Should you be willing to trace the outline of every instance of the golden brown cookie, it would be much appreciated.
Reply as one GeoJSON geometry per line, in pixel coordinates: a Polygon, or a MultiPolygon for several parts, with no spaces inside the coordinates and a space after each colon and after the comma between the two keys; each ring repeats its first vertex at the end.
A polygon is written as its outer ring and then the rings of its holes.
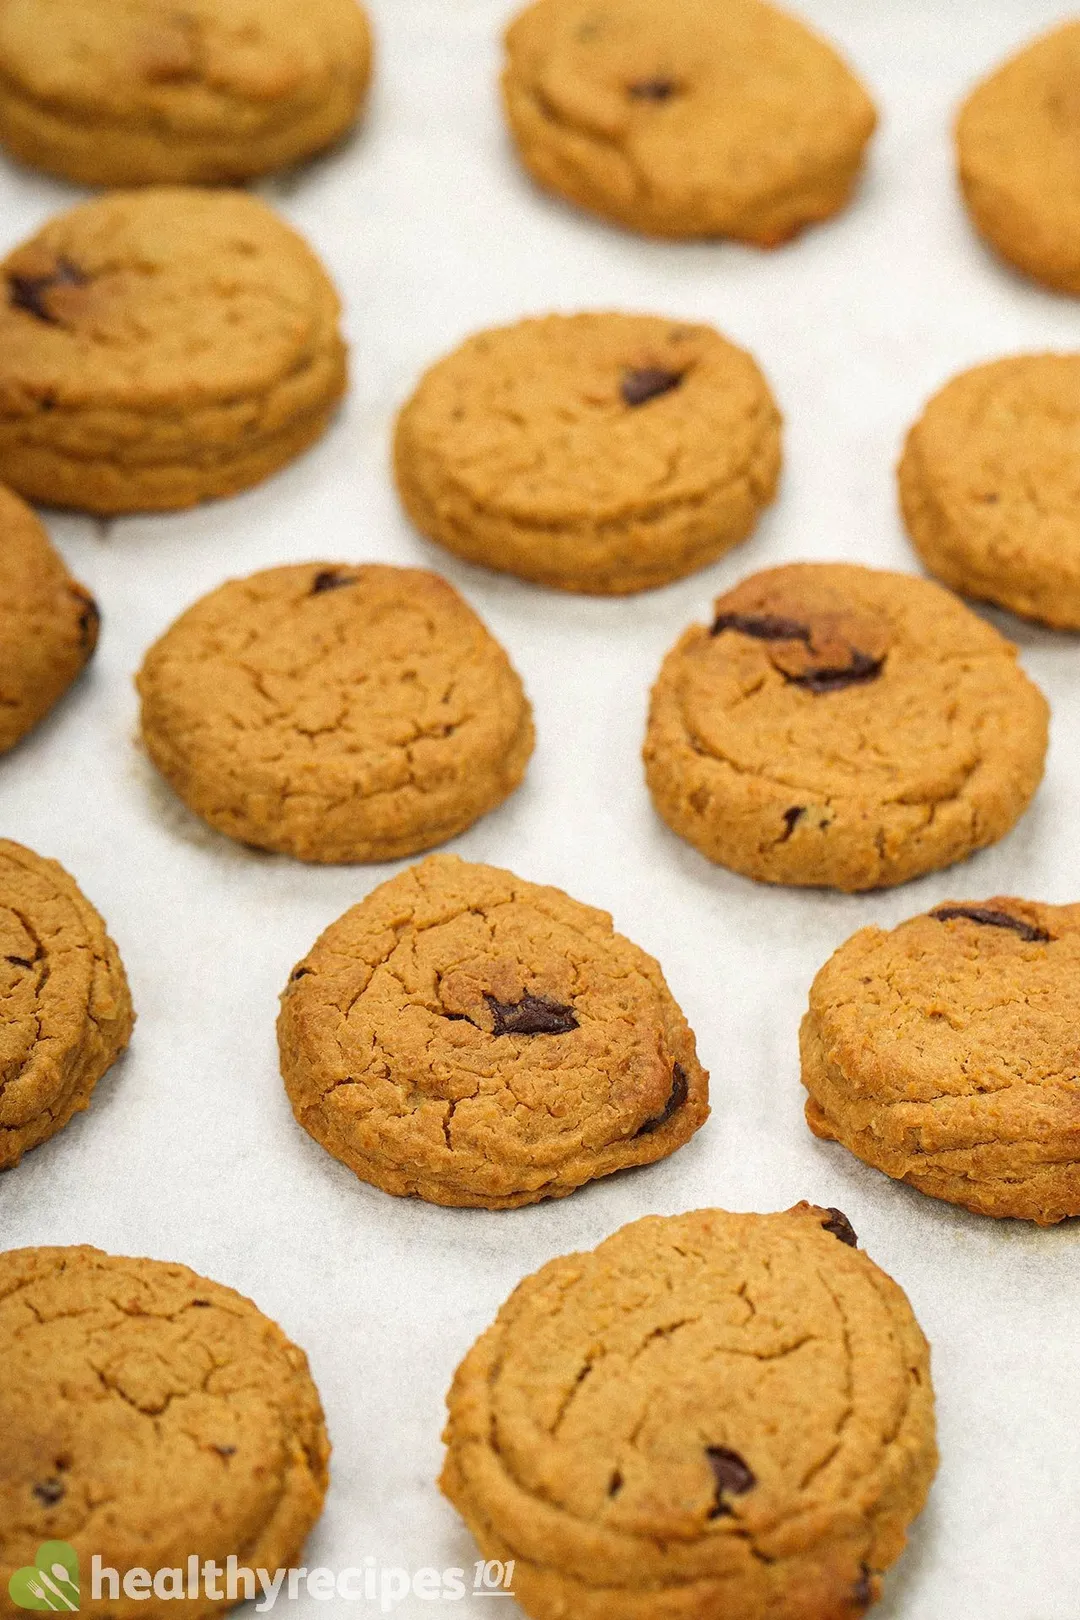
{"type": "Polygon", "coordinates": [[[698,1062],[694,1039],[654,960],[614,931],[609,915],[498,869],[439,855],[382,885],[328,928],[293,973],[283,995],[278,1027],[282,1072],[296,1118],[313,1137],[363,1179],[395,1195],[415,1195],[437,1204],[504,1209],[567,1195],[589,1180],[664,1158],[687,1141],[708,1117],[707,1075],[698,1062]]]}
{"type": "Polygon", "coordinates": [[[851,196],[877,117],[865,89],[831,46],[790,15],[753,0],[596,0],[536,0],[509,26],[503,88],[506,114],[523,163],[541,186],[628,228],[663,237],[732,237],[771,247],[840,210],[851,196]]]}
{"type": "Polygon", "coordinates": [[[142,736],[153,762],[192,811],[233,839],[314,862],[373,862],[397,859],[446,842],[503,801],[521,783],[534,740],[530,705],[507,655],[456,591],[438,575],[387,566],[317,563],[277,568],[227,583],[190,607],[148,652],[137,682],[142,701],[142,736]]]}
{"type": "Polygon", "coordinates": [[[998,897],[982,902],[948,902],[889,931],[865,927],[838,950],[815,978],[801,1036],[803,1081],[808,1091],[807,1120],[816,1135],[841,1142],[864,1161],[936,1197],[991,1216],[1022,1218],[1046,1225],[1080,1213],[1080,906],[1055,906],[998,897]]]}
{"type": "Polygon", "coordinates": [[[55,218],[0,264],[0,477],[29,499],[101,513],[177,508],[239,491],[275,472],[321,435],[345,387],[345,349],[338,331],[339,300],[324,270],[304,241],[257,198],[239,192],[166,187],[111,194],[55,218]]]}
{"type": "Polygon", "coordinates": [[[396,480],[407,511],[421,531],[462,558],[558,588],[600,594],[624,594],[665,584],[713,561],[751,533],[760,511],[773,498],[780,469],[780,416],[767,383],[752,358],[706,326],[682,324],[649,316],[595,313],[535,319],[476,335],[430,370],[399,417],[395,443],[396,480]]]}
{"type": "Polygon", "coordinates": [[[93,596],[72,578],[34,513],[16,496],[0,485],[0,754],[9,750],[39,722],[77,678],[94,653],[101,619],[93,596]]]}
{"type": "Polygon", "coordinates": [[[24,1153],[49,1139],[88,1105],[94,1086],[128,1044],[135,1019],[123,965],[99,915],[61,866],[12,841],[0,840],[0,1170],[16,1165],[24,1153]]]}
{"type": "Polygon", "coordinates": [[[795,564],[753,575],[716,601],[713,625],[691,627],[667,656],[653,691],[644,754],[647,778],[657,810],[670,827],[710,859],[761,881],[855,891],[895,885],[950,864],[1002,837],[1025,811],[1041,779],[1047,744],[1048,704],[1017,663],[1016,648],[945,590],[923,579],[846,564],[795,564]]]}
{"type": "Polygon", "coordinates": [[[371,71],[371,36],[365,13],[352,0],[110,0],[5,0],[0,9],[0,142],[27,164],[89,185],[124,186],[150,183],[235,181],[277,169],[313,154],[338,139],[355,122],[371,71]]]}
{"type": "Polygon", "coordinates": [[[908,532],[927,567],[951,588],[1061,629],[1080,629],[1080,354],[1041,354],[1004,359],[972,369],[954,378],[933,398],[909,435],[898,473],[901,501],[908,532]]]}
{"type": "Polygon", "coordinates": [[[326,1496],[329,1448],[320,1402],[304,1355],[250,1300],[179,1265],[112,1257],[90,1247],[22,1249],[0,1254],[0,1613],[4,1620],[16,1620],[24,1612],[7,1593],[10,1577],[34,1564],[41,1543],[67,1542],[80,1559],[83,1578],[80,1612],[117,1620],[176,1612],[193,1620],[236,1606],[226,1601],[179,1601],[175,1584],[166,1587],[168,1603],[122,1596],[111,1602],[104,1578],[100,1601],[91,1601],[91,1559],[116,1572],[181,1570],[184,1591],[191,1561],[217,1563],[219,1582],[230,1556],[244,1567],[272,1572],[295,1564],[326,1496]]]}
{"type": "Polygon", "coordinates": [[[852,1620],[880,1595],[880,1577],[904,1549],[907,1528],[923,1507],[937,1464],[928,1347],[901,1289],[866,1257],[842,1213],[802,1204],[782,1215],[736,1215],[717,1210],[634,1222],[590,1252],[554,1260],[520,1285],[459,1368],[450,1395],[442,1489],[462,1514],[488,1559],[513,1560],[515,1596],[532,1620],[852,1620]]]}
{"type": "Polygon", "coordinates": [[[1040,38],[1004,63],[970,95],[960,112],[956,134],[961,185],[971,217],[983,238],[1014,267],[1053,288],[1080,295],[1080,40],[1080,21],[1072,21],[1040,38]]]}

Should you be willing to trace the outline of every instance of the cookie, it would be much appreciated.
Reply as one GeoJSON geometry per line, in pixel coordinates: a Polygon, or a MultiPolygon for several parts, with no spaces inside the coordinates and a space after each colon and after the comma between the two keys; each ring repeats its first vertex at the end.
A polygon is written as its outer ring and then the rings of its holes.
{"type": "Polygon", "coordinates": [[[953,379],[933,398],[909,435],[898,473],[901,502],[909,533],[925,565],[951,588],[1060,629],[1080,629],[1080,354],[1043,354],[1004,359],[972,369],[953,379]]]}
{"type": "Polygon", "coordinates": [[[463,1362],[451,1387],[442,1488],[473,1531],[485,1557],[513,1563],[513,1586],[520,1606],[535,1620],[840,1620],[861,1615],[881,1592],[881,1574],[901,1556],[908,1526],[924,1505],[937,1463],[928,1347],[902,1290],[857,1248],[855,1234],[841,1212],[802,1204],[782,1215],[729,1214],[720,1210],[636,1221],[591,1251],[556,1259],[521,1284],[463,1362]]]}
{"type": "Polygon", "coordinates": [[[509,26],[502,91],[509,125],[525,168],[546,189],[629,229],[664,238],[731,237],[771,248],[844,207],[853,191],[877,118],[868,93],[831,46],[794,18],[756,0],[682,0],[675,8],[661,0],[536,0],[509,26]]]}
{"type": "Polygon", "coordinates": [[[322,434],[345,387],[345,349],[338,331],[339,303],[332,284],[307,244],[259,200],[239,192],[166,187],[110,194],[57,217],[0,264],[0,477],[29,499],[104,514],[176,508],[243,490],[283,466],[322,434]]]}
{"type": "Polygon", "coordinates": [[[123,964],[100,916],[60,865],[8,840],[0,840],[0,1170],[16,1166],[24,1153],[46,1141],[63,1128],[77,1111],[87,1109],[94,1087],[127,1045],[135,1022],[123,964]]]}
{"type": "Polygon", "coordinates": [[[934,1197],[986,1215],[1026,1219],[1045,1226],[1080,1213],[1080,908],[997,897],[981,902],[948,902],[889,931],[866,927],[846,942],[816,976],[801,1034],[802,1074],[809,1095],[805,1115],[816,1136],[841,1142],[862,1160],[934,1197]]]}
{"type": "Polygon", "coordinates": [[[535,738],[529,703],[505,652],[455,590],[437,575],[389,566],[315,563],[277,568],[227,583],[190,607],[148,652],[138,677],[143,741],[154,763],[188,807],[215,828],[240,842],[314,862],[378,862],[398,859],[451,839],[499,804],[521,783],[535,738]]]}
{"type": "Polygon", "coordinates": [[[271,1572],[298,1564],[304,1542],[322,1509],[327,1486],[328,1443],[319,1398],[304,1354],[253,1303],[181,1265],[117,1258],[88,1247],[22,1249],[0,1254],[0,1617],[16,1620],[24,1610],[7,1590],[17,1571],[32,1572],[41,1544],[67,1543],[80,1560],[84,1586],[81,1612],[131,1620],[139,1614],[174,1610],[195,1620],[222,1612],[236,1604],[207,1599],[207,1579],[222,1582],[229,1557],[250,1570],[271,1572]],[[163,1598],[177,1599],[189,1591],[189,1562],[221,1566],[198,1584],[203,1594],[183,1602],[155,1603],[150,1592],[110,1603],[106,1570],[165,1572],[163,1598]],[[91,1560],[101,1560],[101,1601],[90,1600],[91,1560]]]}
{"type": "Polygon", "coordinates": [[[795,564],[756,574],[716,601],[713,624],[691,627],[668,654],[653,691],[643,759],[655,808],[673,830],[713,861],[761,881],[855,891],[891,886],[955,862],[1002,837],[1026,809],[1041,779],[1047,744],[1049,708],[1017,663],[1016,648],[948,592],[923,579],[846,564],[795,564]]]}
{"type": "Polygon", "coordinates": [[[960,111],[956,132],[960,182],[970,215],[984,240],[1014,267],[1038,281],[1067,293],[1080,294],[1080,171],[1075,157],[1080,136],[1080,22],[1072,21],[1042,37],[1010,59],[975,89],[960,111]]]}
{"type": "Polygon", "coordinates": [[[356,120],[371,71],[371,38],[366,16],[354,0],[186,0],[110,0],[104,10],[97,0],[6,0],[0,10],[0,142],[26,164],[87,185],[120,186],[175,182],[228,182],[266,173],[307,157],[336,141],[356,120]]]}
{"type": "Polygon", "coordinates": [[[624,594],[663,585],[715,560],[748,535],[776,490],[781,460],[779,411],[755,360],[708,327],[627,314],[593,313],[530,320],[475,336],[429,371],[399,417],[395,442],[396,479],[406,509],[419,530],[462,558],[557,588],[599,594],[624,594]]]}
{"type": "Polygon", "coordinates": [[[698,1062],[694,1039],[654,960],[614,931],[608,914],[498,869],[438,855],[386,882],[329,927],[294,971],[282,998],[278,1029],[283,1079],[297,1120],[321,1145],[366,1181],[394,1195],[413,1195],[441,1205],[506,1209],[566,1195],[590,1180],[664,1158],[688,1141],[708,1116],[707,1075],[698,1062]]]}
{"type": "Polygon", "coordinates": [[[78,677],[95,652],[101,618],[92,595],[72,578],[34,513],[20,499],[0,485],[0,754],[9,750],[37,725],[78,677]]]}

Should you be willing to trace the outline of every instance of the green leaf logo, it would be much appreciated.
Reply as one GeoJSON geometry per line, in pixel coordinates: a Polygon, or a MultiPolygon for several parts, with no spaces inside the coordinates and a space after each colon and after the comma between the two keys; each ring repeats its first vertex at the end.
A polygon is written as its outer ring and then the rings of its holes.
{"type": "Polygon", "coordinates": [[[46,1542],[38,1548],[34,1565],[17,1570],[8,1583],[8,1595],[17,1607],[30,1611],[68,1613],[79,1611],[79,1556],[70,1544],[62,1542],[46,1542]]]}

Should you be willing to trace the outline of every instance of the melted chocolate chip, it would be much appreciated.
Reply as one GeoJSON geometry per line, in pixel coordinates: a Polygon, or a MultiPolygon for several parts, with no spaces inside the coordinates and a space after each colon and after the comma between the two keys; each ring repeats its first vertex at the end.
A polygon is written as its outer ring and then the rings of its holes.
{"type": "Polygon", "coordinates": [[[796,621],[773,615],[745,615],[737,613],[727,613],[716,616],[710,634],[715,637],[729,630],[737,631],[752,638],[768,641],[781,640],[797,640],[809,645],[811,636],[809,627],[796,621]]]}
{"type": "Polygon", "coordinates": [[[683,373],[657,367],[648,367],[627,370],[623,375],[620,387],[622,398],[628,406],[636,408],[679,387],[683,380],[683,373]]]}
{"type": "Polygon", "coordinates": [[[836,691],[852,685],[867,683],[877,678],[884,667],[884,658],[874,658],[853,649],[850,665],[844,668],[824,668],[811,670],[804,674],[794,675],[785,674],[785,679],[791,683],[805,688],[817,694],[836,691]]]}
{"type": "Polygon", "coordinates": [[[661,1113],[645,1122],[636,1133],[638,1137],[651,1134],[660,1129],[684,1106],[688,1099],[689,1089],[687,1076],[681,1065],[676,1063],[673,1068],[671,1091],[667,1102],[661,1113]]]}
{"type": "Polygon", "coordinates": [[[996,909],[984,907],[946,906],[932,912],[931,916],[937,921],[967,920],[980,925],[1009,930],[1016,933],[1023,941],[1031,943],[1051,943],[1051,935],[1043,929],[996,909]]]}
{"type": "Polygon", "coordinates": [[[56,287],[85,285],[88,279],[84,273],[70,261],[62,257],[57,260],[55,270],[43,276],[33,277],[12,274],[8,276],[10,290],[9,300],[12,307],[23,310],[43,322],[50,324],[59,324],[58,318],[50,312],[44,301],[46,295],[56,287]]]}
{"type": "Polygon", "coordinates": [[[310,594],[315,595],[338,589],[352,585],[356,582],[354,577],[337,570],[323,570],[316,574],[312,584],[310,594]]]}
{"type": "Polygon", "coordinates": [[[234,1445],[213,1445],[212,1448],[217,1454],[223,1458],[228,1458],[236,1455],[237,1447],[234,1445]]]}
{"type": "Polygon", "coordinates": [[[869,1567],[865,1563],[861,1567],[860,1575],[852,1591],[852,1604],[862,1611],[868,1608],[874,1600],[874,1591],[869,1567]]]}
{"type": "Polygon", "coordinates": [[[800,820],[806,813],[805,807],[797,806],[787,809],[783,814],[783,819],[787,828],[781,842],[787,842],[793,834],[796,826],[800,820]]]}
{"type": "Polygon", "coordinates": [[[211,1308],[211,1301],[204,1299],[195,1299],[190,1302],[193,1308],[211,1308]]]}
{"type": "Polygon", "coordinates": [[[296,967],[290,976],[290,983],[296,982],[306,976],[309,976],[312,970],[303,965],[296,967]]]}
{"type": "MultiPolygon", "coordinates": [[[[874,657],[853,647],[844,665],[822,665],[797,673],[780,667],[784,680],[819,694],[833,692],[852,685],[867,683],[880,675],[885,663],[884,657],[874,657]]],[[[726,613],[716,616],[710,634],[715,637],[731,629],[753,638],[769,642],[796,641],[813,650],[815,633],[810,625],[775,615],[745,615],[737,613],[726,613]]]]}
{"type": "Polygon", "coordinates": [[[484,995],[493,1017],[493,1035],[498,1036],[509,1034],[531,1035],[568,1033],[580,1026],[572,1008],[538,996],[526,995],[516,1004],[501,1003],[492,995],[484,995]]]}
{"type": "Polygon", "coordinates": [[[33,1495],[46,1507],[56,1506],[66,1494],[66,1488],[61,1480],[53,1478],[33,1485],[33,1495]]]}
{"type": "Polygon", "coordinates": [[[858,1248],[858,1238],[849,1220],[841,1210],[830,1206],[827,1211],[829,1219],[821,1223],[824,1230],[832,1234],[843,1243],[853,1248],[858,1248]]]}
{"type": "Polygon", "coordinates": [[[96,641],[97,633],[101,623],[101,614],[96,602],[93,597],[87,595],[83,598],[84,604],[79,616],[78,623],[80,638],[83,647],[87,647],[96,641]]]}
{"type": "Polygon", "coordinates": [[[611,1476],[609,1481],[607,1493],[609,1498],[613,1498],[620,1494],[624,1484],[623,1476],[620,1471],[616,1470],[611,1476]]]}
{"type": "Polygon", "coordinates": [[[659,77],[634,82],[628,86],[628,94],[632,99],[660,103],[667,101],[677,94],[678,86],[673,80],[659,77]]]}
{"type": "Polygon", "coordinates": [[[709,1517],[713,1519],[730,1514],[732,1510],[724,1500],[725,1494],[740,1496],[750,1491],[757,1484],[756,1477],[739,1453],[724,1447],[707,1447],[706,1455],[716,1482],[716,1500],[709,1517]]]}

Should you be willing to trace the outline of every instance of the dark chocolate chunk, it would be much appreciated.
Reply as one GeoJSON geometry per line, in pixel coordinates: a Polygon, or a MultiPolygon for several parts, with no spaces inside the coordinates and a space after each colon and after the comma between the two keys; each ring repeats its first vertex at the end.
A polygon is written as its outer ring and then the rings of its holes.
{"type": "Polygon", "coordinates": [[[488,993],[484,998],[493,1014],[493,1035],[498,1036],[510,1034],[536,1035],[543,1034],[566,1034],[579,1027],[579,1022],[572,1008],[538,996],[526,995],[516,1004],[502,1003],[488,993]]]}
{"type": "Polygon", "coordinates": [[[190,1302],[193,1308],[211,1308],[211,1301],[204,1299],[195,1299],[190,1302]]]}
{"type": "Polygon", "coordinates": [[[853,1248],[858,1248],[858,1238],[849,1220],[841,1210],[830,1206],[827,1211],[829,1219],[821,1223],[824,1230],[832,1234],[843,1243],[853,1248]]]}
{"type": "Polygon", "coordinates": [[[994,908],[971,906],[946,906],[932,912],[931,916],[942,923],[951,920],[967,920],[980,925],[1005,929],[1015,932],[1023,941],[1031,943],[1051,943],[1051,935],[1043,929],[994,908]]]}
{"type": "Polygon", "coordinates": [[[620,389],[624,402],[631,407],[638,407],[679,387],[683,380],[683,373],[657,367],[638,368],[624,371],[620,389]]]}
{"type": "Polygon", "coordinates": [[[802,623],[773,615],[746,615],[735,613],[726,613],[718,616],[712,625],[711,635],[717,636],[728,630],[734,630],[753,638],[767,641],[780,640],[797,640],[809,645],[811,638],[810,628],[802,623]]]}
{"type": "Polygon", "coordinates": [[[813,669],[804,674],[796,675],[785,674],[785,679],[791,683],[808,689],[817,694],[836,691],[852,685],[869,683],[880,675],[884,666],[885,658],[874,658],[853,649],[848,667],[813,669]]]}
{"type": "Polygon", "coordinates": [[[338,570],[323,570],[316,574],[312,585],[310,595],[320,594],[355,584],[355,577],[338,570]]]}
{"type": "Polygon", "coordinates": [[[805,807],[795,806],[788,809],[782,814],[786,827],[786,831],[781,841],[785,842],[790,839],[794,832],[796,826],[806,812],[805,807]]]}
{"type": "Polygon", "coordinates": [[[623,1477],[620,1471],[615,1470],[610,1478],[607,1493],[609,1498],[614,1498],[620,1493],[623,1487],[624,1483],[623,1477]]]}
{"type": "Polygon", "coordinates": [[[708,1517],[715,1518],[730,1514],[731,1509],[724,1499],[725,1494],[740,1496],[750,1491],[757,1484],[756,1477],[739,1453],[724,1447],[707,1447],[706,1455],[716,1482],[716,1502],[708,1517]]]}
{"type": "Polygon", "coordinates": [[[661,1113],[645,1122],[636,1133],[638,1137],[651,1134],[663,1127],[687,1102],[689,1093],[688,1080],[685,1072],[680,1064],[676,1063],[673,1068],[671,1091],[667,1102],[661,1113]]]}
{"type": "Polygon", "coordinates": [[[59,258],[53,271],[44,276],[32,277],[10,274],[8,278],[10,287],[9,300],[12,307],[23,310],[43,322],[50,324],[59,324],[58,318],[51,313],[43,300],[51,289],[62,286],[76,286],[85,285],[88,279],[81,270],[66,258],[59,258]]]}
{"type": "Polygon", "coordinates": [[[677,94],[678,86],[672,79],[656,77],[635,82],[628,86],[628,93],[632,99],[659,103],[667,101],[677,94]]]}
{"type": "Polygon", "coordinates": [[[61,1480],[53,1478],[33,1485],[33,1494],[45,1507],[54,1507],[62,1500],[66,1493],[66,1488],[61,1480]]]}

